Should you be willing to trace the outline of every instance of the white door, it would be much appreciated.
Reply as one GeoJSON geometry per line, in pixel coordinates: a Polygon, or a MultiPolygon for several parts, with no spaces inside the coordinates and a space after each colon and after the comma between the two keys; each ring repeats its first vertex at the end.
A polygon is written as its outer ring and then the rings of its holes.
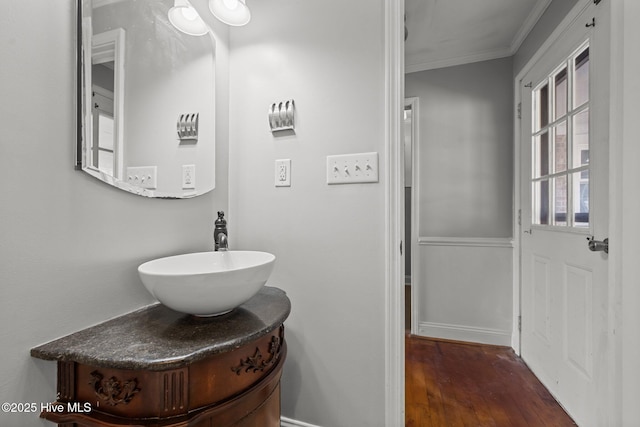
{"type": "Polygon", "coordinates": [[[580,426],[606,426],[606,414],[608,339],[608,256],[604,251],[590,252],[587,239],[592,236],[601,241],[608,236],[608,200],[609,70],[608,2],[601,2],[598,6],[590,4],[530,70],[521,83],[522,98],[520,164],[521,178],[521,354],[527,364],[580,426]]]}
{"type": "Polygon", "coordinates": [[[90,142],[91,160],[90,165],[94,168],[110,176],[115,177],[114,171],[117,170],[115,162],[116,158],[114,154],[115,146],[115,139],[114,104],[113,93],[94,85],[92,93],[92,130],[93,136],[90,142]]]}

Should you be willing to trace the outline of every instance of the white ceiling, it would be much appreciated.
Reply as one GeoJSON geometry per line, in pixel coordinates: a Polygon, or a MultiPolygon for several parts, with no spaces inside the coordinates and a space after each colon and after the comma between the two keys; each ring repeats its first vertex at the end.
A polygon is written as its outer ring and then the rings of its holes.
{"type": "Polygon", "coordinates": [[[406,26],[408,30],[408,38],[405,43],[405,72],[413,72],[505,57],[514,54],[552,0],[405,0],[406,26]]]}

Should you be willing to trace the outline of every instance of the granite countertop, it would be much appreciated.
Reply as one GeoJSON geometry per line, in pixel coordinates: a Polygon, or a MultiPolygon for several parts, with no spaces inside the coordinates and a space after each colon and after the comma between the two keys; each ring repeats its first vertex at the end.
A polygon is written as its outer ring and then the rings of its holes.
{"type": "Polygon", "coordinates": [[[31,349],[31,356],[39,359],[61,361],[73,361],[92,366],[117,369],[160,370],[180,368],[213,355],[229,351],[268,334],[281,325],[289,315],[291,307],[290,301],[283,290],[272,287],[263,287],[259,293],[244,304],[227,314],[211,318],[198,317],[173,311],[159,304],[152,305],[31,349]]]}

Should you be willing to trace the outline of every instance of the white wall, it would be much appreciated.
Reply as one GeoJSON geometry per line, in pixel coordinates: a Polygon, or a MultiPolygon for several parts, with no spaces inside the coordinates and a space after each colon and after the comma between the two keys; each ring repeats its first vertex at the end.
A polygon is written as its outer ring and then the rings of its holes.
{"type": "MultiPolygon", "coordinates": [[[[0,149],[0,339],[2,345],[2,363],[0,367],[0,402],[51,402],[55,397],[55,363],[32,359],[28,353],[32,347],[153,302],[137,277],[136,268],[141,262],[164,255],[210,249],[212,242],[212,232],[215,210],[227,208],[228,111],[224,106],[229,102],[225,69],[219,73],[218,114],[217,189],[212,193],[190,200],[154,200],[132,195],[108,186],[74,168],[75,135],[74,4],[71,0],[49,2],[27,0],[6,3],[0,22],[0,52],[5,60],[0,68],[0,122],[2,126],[0,149]]],[[[35,414],[0,414],[0,425],[14,427],[48,425],[35,414]]],[[[217,51],[222,63],[228,63],[226,47],[217,51]]],[[[227,44],[222,31],[219,46],[227,44]]]]}
{"type": "Polygon", "coordinates": [[[385,216],[384,183],[350,185],[330,186],[326,184],[326,155],[377,151],[384,166],[384,38],[383,1],[357,0],[346,2],[338,0],[314,1],[283,0],[274,2],[251,2],[252,20],[248,26],[231,30],[231,96],[230,243],[232,248],[249,248],[274,252],[277,257],[275,270],[269,284],[285,289],[292,302],[292,313],[286,323],[289,352],[282,382],[282,411],[284,417],[326,427],[349,426],[383,426],[385,417],[385,353],[384,243],[385,216]],[[267,112],[270,103],[291,98],[295,100],[297,111],[296,134],[271,135],[268,127],[267,112]],[[274,159],[291,158],[291,188],[274,188],[274,159]]]}
{"type": "Polygon", "coordinates": [[[513,126],[512,59],[503,59],[406,74],[405,96],[420,98],[419,131],[420,139],[415,152],[418,177],[416,190],[418,246],[414,244],[413,263],[414,304],[417,315],[417,334],[435,337],[507,345],[511,343],[512,307],[512,238],[513,126]]]}

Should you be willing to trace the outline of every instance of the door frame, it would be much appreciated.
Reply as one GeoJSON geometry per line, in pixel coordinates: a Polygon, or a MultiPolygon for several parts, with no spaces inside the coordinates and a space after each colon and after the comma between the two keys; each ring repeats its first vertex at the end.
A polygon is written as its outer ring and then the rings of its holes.
{"type": "Polygon", "coordinates": [[[637,80],[637,72],[640,62],[635,41],[640,37],[640,28],[636,25],[640,15],[640,4],[635,0],[611,1],[611,77],[610,92],[611,96],[610,151],[610,264],[610,312],[612,355],[609,365],[612,378],[608,402],[610,425],[630,426],[635,424],[640,417],[640,407],[637,403],[637,397],[640,393],[640,344],[637,339],[640,328],[640,289],[638,285],[640,249],[636,241],[640,235],[640,225],[637,220],[640,215],[640,174],[637,170],[637,159],[640,154],[640,146],[636,143],[640,132],[640,123],[637,118],[640,111],[640,85],[637,80]]]}
{"type": "Polygon", "coordinates": [[[385,33],[384,44],[384,62],[385,74],[384,78],[385,140],[384,186],[385,198],[385,306],[385,426],[403,426],[405,422],[405,388],[404,371],[405,367],[404,336],[404,257],[400,248],[404,238],[404,146],[402,137],[404,100],[404,0],[384,0],[385,33]]]}
{"type": "Polygon", "coordinates": [[[418,316],[420,304],[418,283],[420,283],[419,276],[419,270],[415,261],[420,247],[418,240],[419,236],[418,228],[419,208],[419,203],[417,203],[417,197],[419,193],[419,185],[420,181],[419,176],[418,162],[419,148],[419,97],[404,98],[404,107],[410,106],[412,111],[411,134],[411,198],[410,215],[411,229],[410,242],[405,242],[405,247],[411,248],[411,269],[410,273],[411,281],[411,314],[410,312],[411,326],[410,331],[412,335],[418,334],[419,322],[419,316],[418,316]]]}
{"type": "MultiPolygon", "coordinates": [[[[88,90],[85,88],[84,104],[85,124],[86,130],[83,143],[87,145],[93,136],[92,121],[93,102],[91,98],[93,87],[91,65],[114,61],[113,115],[114,121],[114,165],[112,177],[117,180],[124,180],[124,107],[126,31],[122,28],[118,28],[94,35],[89,31],[93,26],[87,25],[88,32],[82,36],[86,42],[85,51],[91,52],[90,58],[86,58],[84,76],[88,90]]],[[[92,162],[83,156],[81,167],[88,173],[101,179],[104,174],[92,166],[92,162]]]]}

